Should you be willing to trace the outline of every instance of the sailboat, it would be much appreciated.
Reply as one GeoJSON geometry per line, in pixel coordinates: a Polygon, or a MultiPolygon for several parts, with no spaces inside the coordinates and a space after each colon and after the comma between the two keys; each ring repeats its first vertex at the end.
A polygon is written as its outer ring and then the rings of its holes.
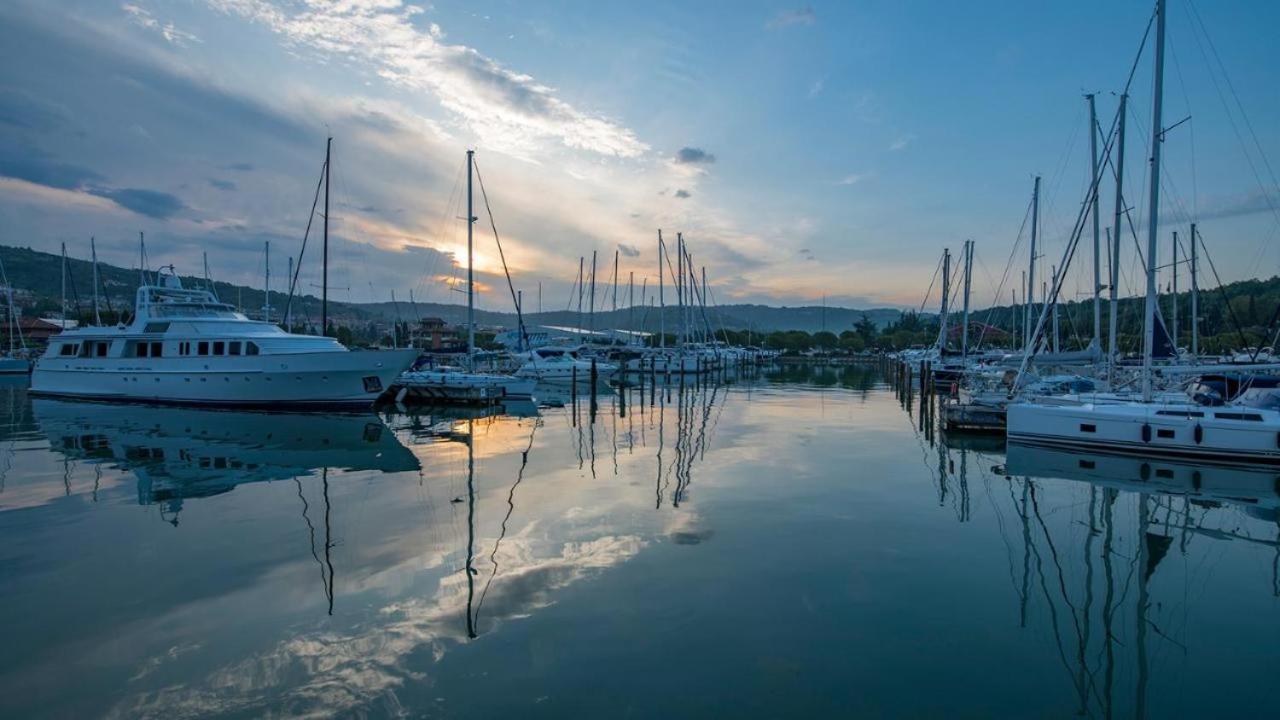
{"type": "Polygon", "coordinates": [[[392,383],[392,393],[398,402],[411,398],[440,402],[485,403],[498,401],[504,398],[525,399],[532,397],[535,380],[523,377],[477,373],[473,372],[475,356],[474,285],[473,227],[477,218],[474,214],[472,185],[474,156],[474,150],[466,150],[467,179],[467,299],[468,305],[467,368],[448,367],[426,370],[407,370],[392,383]]]}
{"type": "MultiPolygon", "coordinates": [[[[1164,53],[1165,49],[1166,0],[1157,0],[1151,172],[1146,264],[1146,289],[1141,398],[1129,401],[1097,402],[1088,399],[1032,398],[1010,404],[1007,413],[1007,439],[1027,444],[1109,451],[1130,454],[1219,460],[1227,462],[1280,464],[1280,393],[1274,392],[1217,406],[1204,406],[1189,399],[1158,401],[1154,400],[1152,359],[1156,344],[1158,319],[1156,276],[1160,206],[1164,53]]],[[[1031,335],[1033,342],[1044,327],[1047,305],[1031,335]]],[[[1034,342],[1028,344],[1027,355],[1032,354],[1034,342]]]]}

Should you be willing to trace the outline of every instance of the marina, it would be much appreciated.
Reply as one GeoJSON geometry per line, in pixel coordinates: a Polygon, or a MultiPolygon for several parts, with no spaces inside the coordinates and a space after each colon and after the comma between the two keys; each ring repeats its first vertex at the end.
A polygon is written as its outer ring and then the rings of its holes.
{"type": "Polygon", "coordinates": [[[1180,718],[1276,716],[1280,642],[1280,168],[1275,42],[1280,3],[1188,0],[1093,0],[1001,9],[954,3],[606,3],[591,7],[386,0],[206,0],[109,4],[19,1],[0,3],[0,672],[0,718],[1180,718]]]}

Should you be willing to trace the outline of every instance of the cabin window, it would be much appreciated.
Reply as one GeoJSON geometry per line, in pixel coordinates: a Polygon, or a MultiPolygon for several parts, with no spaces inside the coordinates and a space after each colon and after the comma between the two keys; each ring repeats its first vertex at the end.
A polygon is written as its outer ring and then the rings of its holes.
{"type": "Polygon", "coordinates": [[[1171,429],[1157,429],[1157,437],[1161,438],[1172,439],[1175,437],[1175,431],[1171,429]]]}
{"type": "Polygon", "coordinates": [[[79,343],[65,343],[60,346],[59,353],[60,356],[74,356],[78,354],[79,348],[79,343]]]}
{"type": "Polygon", "coordinates": [[[144,332],[149,333],[163,333],[167,331],[170,324],[166,322],[153,322],[151,323],[147,323],[144,328],[144,332]]]}
{"type": "Polygon", "coordinates": [[[149,356],[149,344],[145,342],[140,342],[135,345],[135,353],[136,357],[144,358],[149,356]]]}
{"type": "Polygon", "coordinates": [[[1081,432],[1096,433],[1096,424],[1080,424],[1079,428],[1081,432]]]}
{"type": "Polygon", "coordinates": [[[209,341],[199,341],[197,347],[198,352],[196,353],[200,356],[207,356],[209,353],[209,341]]]}
{"type": "Polygon", "coordinates": [[[163,357],[163,343],[159,342],[153,342],[149,344],[151,345],[150,350],[151,357],[163,357]]]}
{"type": "Polygon", "coordinates": [[[223,341],[213,341],[213,355],[220,356],[225,354],[225,347],[226,343],[223,341]]]}
{"type": "Polygon", "coordinates": [[[89,358],[93,356],[95,342],[86,342],[81,345],[79,355],[81,357],[89,358]]]}
{"type": "Polygon", "coordinates": [[[1168,416],[1188,418],[1199,417],[1204,417],[1204,413],[1200,411],[1186,411],[1160,410],[1155,413],[1161,416],[1168,416]]]}
{"type": "Polygon", "coordinates": [[[178,347],[178,354],[181,356],[186,356],[190,354],[190,342],[179,342],[178,347]]]}
{"type": "Polygon", "coordinates": [[[1165,469],[1156,469],[1155,473],[1157,478],[1166,479],[1174,479],[1174,472],[1170,469],[1165,469]]]}
{"type": "Polygon", "coordinates": [[[1250,413],[1216,412],[1213,416],[1218,419],[1238,420],[1249,421],[1262,421],[1262,416],[1258,414],[1250,413]]]}
{"type": "Polygon", "coordinates": [[[240,341],[232,341],[228,343],[228,354],[235,356],[241,355],[241,347],[242,345],[240,341]]]}
{"type": "Polygon", "coordinates": [[[1089,460],[1078,460],[1078,466],[1083,469],[1095,469],[1096,465],[1095,461],[1089,460]]]}
{"type": "Polygon", "coordinates": [[[108,355],[109,343],[105,342],[98,342],[96,345],[96,357],[105,357],[108,355]]]}
{"type": "Polygon", "coordinates": [[[259,348],[256,343],[252,342],[245,342],[245,355],[259,355],[259,348]]]}

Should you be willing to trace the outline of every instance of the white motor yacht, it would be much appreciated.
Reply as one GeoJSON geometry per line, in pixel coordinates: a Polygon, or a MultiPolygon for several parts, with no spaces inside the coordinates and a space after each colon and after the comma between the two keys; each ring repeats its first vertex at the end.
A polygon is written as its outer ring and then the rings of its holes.
{"type": "Polygon", "coordinates": [[[31,393],[47,396],[225,406],[368,406],[389,387],[392,380],[415,359],[416,350],[351,351],[331,337],[292,334],[271,323],[251,320],[206,290],[185,289],[173,269],[157,277],[157,284],[145,284],[138,289],[133,322],[112,327],[87,326],[66,331],[52,339],[46,353],[36,361],[32,377],[31,393]]]}
{"type": "MultiPolygon", "coordinates": [[[[533,380],[537,382],[558,383],[570,382],[591,383],[593,362],[581,359],[566,353],[529,361],[516,372],[516,378],[533,380]]],[[[618,365],[609,362],[595,361],[596,379],[601,382],[607,381],[618,371],[618,365]]]]}

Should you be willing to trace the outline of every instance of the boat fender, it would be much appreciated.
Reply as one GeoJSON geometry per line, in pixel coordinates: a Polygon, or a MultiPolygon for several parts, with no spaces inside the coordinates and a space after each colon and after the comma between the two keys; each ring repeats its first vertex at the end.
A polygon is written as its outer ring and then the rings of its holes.
{"type": "Polygon", "coordinates": [[[1200,490],[1202,486],[1202,479],[1201,472],[1198,470],[1193,471],[1191,476],[1193,488],[1197,490],[1200,490]]]}
{"type": "Polygon", "coordinates": [[[950,393],[951,397],[956,398],[958,397],[958,383],[953,382],[950,386],[950,393]]]}
{"type": "Polygon", "coordinates": [[[1152,432],[1150,424],[1145,423],[1142,427],[1142,438],[1143,442],[1149,443],[1152,438],[1152,432]]]}
{"type": "Polygon", "coordinates": [[[1201,444],[1203,440],[1203,427],[1198,422],[1194,428],[1193,434],[1194,440],[1196,444],[1201,444]]]}
{"type": "Polygon", "coordinates": [[[1145,481],[1149,480],[1151,472],[1151,468],[1150,464],[1145,462],[1140,465],[1140,476],[1141,480],[1145,481]]]}

